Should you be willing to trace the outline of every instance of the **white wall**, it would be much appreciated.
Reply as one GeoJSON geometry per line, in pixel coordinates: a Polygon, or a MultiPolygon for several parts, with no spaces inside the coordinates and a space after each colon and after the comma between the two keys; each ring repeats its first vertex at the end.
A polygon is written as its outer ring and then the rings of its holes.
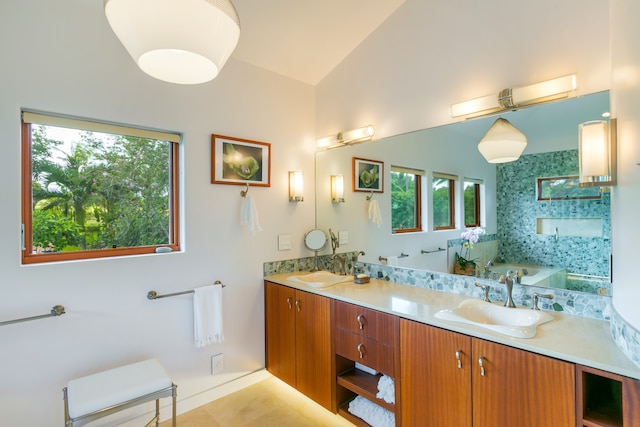
{"type": "Polygon", "coordinates": [[[248,372],[264,367],[264,334],[262,276],[262,262],[311,255],[302,246],[303,233],[314,225],[314,202],[288,203],[288,169],[305,170],[307,188],[313,189],[314,111],[314,88],[231,59],[215,81],[197,86],[172,85],[149,78],[138,69],[108,26],[102,11],[102,1],[68,0],[61,1],[25,0],[0,2],[0,121],[2,153],[0,166],[0,321],[47,313],[55,303],[64,305],[68,313],[60,317],[0,327],[0,425],[62,426],[62,388],[74,377],[149,357],[158,357],[178,385],[181,406],[185,399],[248,372]],[[20,267],[20,111],[21,107],[183,132],[183,253],[20,267]],[[210,135],[216,133],[272,143],[271,188],[252,188],[264,231],[253,236],[238,224],[241,187],[210,184],[210,135]],[[184,296],[148,302],[146,292],[153,289],[163,293],[181,291],[211,283],[217,279],[224,281],[225,342],[198,350],[193,345],[192,297],[184,296]],[[218,376],[209,375],[210,356],[223,351],[226,374],[218,376]],[[277,234],[291,233],[293,250],[277,252],[277,234]]]}
{"type": "Polygon", "coordinates": [[[609,89],[610,79],[608,32],[608,0],[586,2],[579,0],[547,0],[529,1],[489,0],[485,1],[465,0],[432,1],[407,0],[396,11],[329,75],[317,85],[317,134],[323,136],[371,123],[376,127],[376,138],[393,135],[452,122],[448,112],[450,104],[495,93],[504,88],[530,84],[574,73],[579,77],[578,95],[609,89]]]}
{"type": "Polygon", "coordinates": [[[640,14],[640,4],[635,0],[611,0],[611,35],[612,81],[612,117],[618,117],[618,185],[614,189],[612,195],[612,243],[614,256],[613,265],[614,292],[613,301],[615,309],[631,324],[640,330],[640,312],[637,305],[640,300],[640,284],[638,280],[637,257],[634,249],[637,245],[637,221],[640,210],[640,165],[640,104],[638,100],[640,96],[640,29],[637,24],[637,18],[640,14]]]}

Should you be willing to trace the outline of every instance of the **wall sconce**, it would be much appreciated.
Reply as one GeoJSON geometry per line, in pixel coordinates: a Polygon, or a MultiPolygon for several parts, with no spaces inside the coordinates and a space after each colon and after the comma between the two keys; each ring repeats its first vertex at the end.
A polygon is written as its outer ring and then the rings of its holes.
{"type": "Polygon", "coordinates": [[[514,161],[518,159],[524,150],[527,144],[527,137],[507,120],[502,118],[498,118],[481,139],[478,144],[478,149],[485,159],[490,163],[502,163],[514,161]]]}
{"type": "Polygon", "coordinates": [[[215,78],[223,67],[238,43],[240,32],[240,24],[236,10],[230,0],[205,1],[197,0],[166,0],[162,1],[150,0],[104,0],[104,11],[110,26],[140,69],[154,78],[171,83],[186,84],[204,83],[215,78]]]}
{"type": "Polygon", "coordinates": [[[490,95],[450,105],[450,113],[451,117],[460,117],[471,118],[506,110],[517,109],[517,108],[550,101],[567,97],[569,92],[574,91],[577,86],[577,77],[574,75],[570,75],[551,80],[517,88],[509,88],[501,90],[497,95],[490,95]]]}
{"type": "Polygon", "coordinates": [[[332,203],[345,203],[344,194],[344,179],[343,175],[331,175],[331,199],[332,203]]]}
{"type": "Polygon", "coordinates": [[[303,175],[302,171],[289,171],[289,202],[301,202],[304,200],[303,195],[303,175]]]}
{"type": "Polygon", "coordinates": [[[355,129],[338,133],[338,134],[325,137],[316,141],[317,148],[328,149],[350,144],[371,140],[375,132],[374,128],[371,124],[362,128],[355,129]]]}
{"type": "Polygon", "coordinates": [[[608,187],[616,184],[616,167],[617,159],[616,155],[617,145],[617,119],[610,119],[608,126],[606,120],[599,120],[586,122],[579,125],[579,182],[581,187],[608,187]]]}

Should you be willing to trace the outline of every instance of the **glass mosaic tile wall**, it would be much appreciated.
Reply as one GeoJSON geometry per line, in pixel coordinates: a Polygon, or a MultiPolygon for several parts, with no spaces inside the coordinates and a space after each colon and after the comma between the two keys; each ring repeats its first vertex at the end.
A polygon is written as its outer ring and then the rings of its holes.
{"type": "Polygon", "coordinates": [[[610,218],[610,198],[608,193],[603,193],[599,199],[584,199],[540,201],[536,200],[537,178],[578,175],[578,150],[566,150],[555,152],[526,155],[514,162],[497,165],[497,188],[496,203],[498,215],[497,228],[499,257],[514,263],[567,267],[568,272],[596,276],[609,276],[611,247],[610,236],[611,223],[610,218]],[[563,236],[560,229],[557,241],[552,234],[536,234],[537,218],[602,218],[602,237],[563,236]]]}

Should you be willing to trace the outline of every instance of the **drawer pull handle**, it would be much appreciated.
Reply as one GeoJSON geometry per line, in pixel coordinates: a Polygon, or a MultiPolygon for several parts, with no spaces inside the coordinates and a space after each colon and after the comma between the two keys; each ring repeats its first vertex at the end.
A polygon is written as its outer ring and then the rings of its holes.
{"type": "Polygon", "coordinates": [[[455,353],[455,355],[457,362],[457,368],[460,369],[462,368],[461,357],[461,350],[457,350],[455,353]]]}
{"type": "Polygon", "coordinates": [[[364,345],[365,344],[360,343],[359,345],[358,343],[357,350],[358,350],[360,359],[363,359],[364,352],[366,349],[364,345]]]}
{"type": "Polygon", "coordinates": [[[296,300],[295,303],[298,313],[299,312],[301,311],[300,302],[299,300],[296,300]]]}
{"type": "Polygon", "coordinates": [[[357,320],[359,324],[359,329],[362,330],[363,330],[365,318],[362,314],[361,314],[357,316],[357,320]]]}
{"type": "Polygon", "coordinates": [[[291,298],[292,297],[287,297],[286,301],[288,305],[289,309],[292,309],[291,298]]]}
{"type": "Polygon", "coordinates": [[[478,363],[480,367],[480,374],[481,376],[485,376],[485,372],[484,363],[485,358],[482,356],[478,359],[478,363]]]}

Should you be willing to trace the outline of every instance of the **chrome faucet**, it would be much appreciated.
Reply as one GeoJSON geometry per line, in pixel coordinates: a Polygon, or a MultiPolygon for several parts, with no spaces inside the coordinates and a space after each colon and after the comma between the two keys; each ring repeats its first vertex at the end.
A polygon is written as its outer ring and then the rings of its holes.
{"type": "Polygon", "coordinates": [[[341,275],[346,275],[345,258],[344,256],[340,255],[333,253],[330,258],[331,262],[331,269],[332,273],[336,274],[335,265],[336,260],[339,262],[341,267],[339,273],[341,275]]]}
{"type": "Polygon", "coordinates": [[[484,268],[484,272],[483,276],[485,279],[489,279],[490,267],[494,265],[494,261],[490,260],[485,264],[484,268]]]}
{"type": "Polygon", "coordinates": [[[353,256],[352,261],[353,263],[351,267],[352,275],[356,276],[358,272],[361,267],[356,266],[356,264],[360,255],[366,255],[364,251],[357,251],[353,256]]]}
{"type": "Polygon", "coordinates": [[[516,308],[515,304],[513,301],[512,297],[513,281],[512,272],[508,271],[506,275],[502,275],[498,282],[506,285],[507,295],[507,299],[504,305],[505,307],[516,308]]]}
{"type": "Polygon", "coordinates": [[[524,275],[528,275],[528,272],[526,268],[521,268],[517,273],[515,277],[517,283],[520,284],[521,284],[522,276],[524,275]]]}

